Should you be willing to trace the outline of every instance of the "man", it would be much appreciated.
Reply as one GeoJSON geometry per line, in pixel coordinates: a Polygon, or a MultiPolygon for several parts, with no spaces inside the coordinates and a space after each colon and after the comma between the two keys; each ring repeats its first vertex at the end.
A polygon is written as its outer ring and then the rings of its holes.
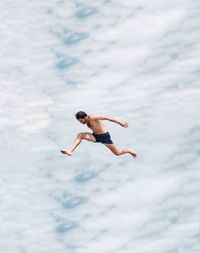
{"type": "Polygon", "coordinates": [[[74,151],[81,142],[83,140],[85,140],[93,142],[99,142],[103,144],[113,152],[116,156],[122,155],[127,153],[131,155],[135,158],[136,156],[136,152],[132,149],[128,148],[120,149],[115,146],[112,141],[109,133],[106,129],[102,122],[103,120],[107,120],[113,122],[114,122],[126,128],[128,127],[128,123],[127,122],[123,122],[113,118],[107,116],[93,115],[87,115],[84,111],[80,111],[75,114],[76,118],[80,123],[85,124],[94,132],[92,133],[86,132],[82,132],[78,134],[75,140],[75,141],[70,149],[64,149],[60,150],[62,153],[71,156],[73,151],[74,151]]]}

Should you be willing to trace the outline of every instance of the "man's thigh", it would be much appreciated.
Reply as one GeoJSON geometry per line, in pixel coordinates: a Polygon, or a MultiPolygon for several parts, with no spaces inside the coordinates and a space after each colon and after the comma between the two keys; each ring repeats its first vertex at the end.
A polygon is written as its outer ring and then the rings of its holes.
{"type": "Polygon", "coordinates": [[[81,138],[88,141],[95,142],[96,142],[96,139],[95,138],[91,133],[87,132],[81,132],[83,133],[79,133],[81,134],[81,138]]]}
{"type": "Polygon", "coordinates": [[[118,152],[118,151],[117,147],[113,144],[103,144],[108,148],[115,154],[119,153],[118,152]]]}

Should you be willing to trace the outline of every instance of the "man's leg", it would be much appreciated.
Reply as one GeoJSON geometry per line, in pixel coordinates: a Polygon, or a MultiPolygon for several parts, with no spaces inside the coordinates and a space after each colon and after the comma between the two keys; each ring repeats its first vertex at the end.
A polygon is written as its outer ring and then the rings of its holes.
{"type": "Polygon", "coordinates": [[[88,141],[95,142],[96,140],[94,136],[90,133],[86,132],[81,132],[83,133],[79,133],[76,138],[71,148],[69,149],[64,149],[60,150],[61,152],[61,153],[71,156],[73,151],[74,151],[81,142],[83,139],[88,141]]]}
{"type": "Polygon", "coordinates": [[[118,156],[121,155],[128,153],[131,155],[135,158],[137,156],[136,152],[132,149],[129,148],[119,149],[113,144],[104,144],[105,146],[111,150],[114,154],[118,156]]]}

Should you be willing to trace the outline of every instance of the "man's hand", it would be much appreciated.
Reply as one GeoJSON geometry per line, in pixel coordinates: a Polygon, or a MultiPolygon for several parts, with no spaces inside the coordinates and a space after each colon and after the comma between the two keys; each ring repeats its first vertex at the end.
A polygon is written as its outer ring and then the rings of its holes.
{"type": "Polygon", "coordinates": [[[128,127],[128,123],[126,122],[120,122],[120,125],[123,127],[127,128],[128,127]]]}

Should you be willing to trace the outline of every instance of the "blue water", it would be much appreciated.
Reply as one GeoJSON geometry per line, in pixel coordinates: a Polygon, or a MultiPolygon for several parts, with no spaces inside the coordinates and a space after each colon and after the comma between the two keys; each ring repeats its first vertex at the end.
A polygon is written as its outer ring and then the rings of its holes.
{"type": "Polygon", "coordinates": [[[1,148],[0,229],[0,251],[8,253],[65,253],[113,253],[144,253],[148,252],[167,253],[199,253],[200,220],[199,215],[199,129],[199,27],[199,3],[195,1],[170,1],[166,2],[132,1],[36,1],[28,2],[23,0],[11,3],[4,0],[0,2],[1,16],[0,66],[1,88],[0,94],[1,136],[1,148]],[[104,145],[83,142],[70,158],[62,155],[59,150],[72,144],[78,132],[91,131],[76,121],[74,114],[81,109],[88,113],[108,115],[128,122],[130,126],[126,129],[112,122],[105,122],[114,142],[117,147],[132,147],[138,152],[138,157],[135,161],[130,155],[114,156],[104,145]]]}

